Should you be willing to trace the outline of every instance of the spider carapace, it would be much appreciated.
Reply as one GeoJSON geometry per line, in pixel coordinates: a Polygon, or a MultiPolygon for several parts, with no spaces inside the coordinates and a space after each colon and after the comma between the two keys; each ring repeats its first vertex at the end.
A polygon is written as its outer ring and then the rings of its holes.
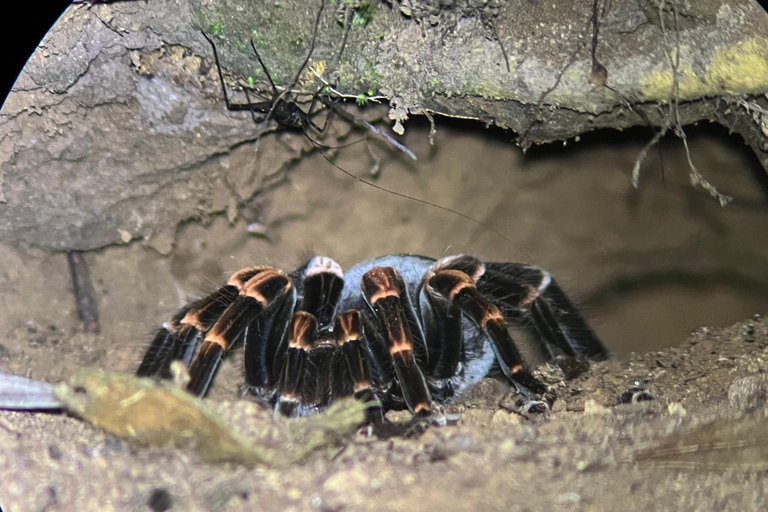
{"type": "Polygon", "coordinates": [[[236,271],[220,289],[180,310],[158,331],[136,374],[143,376],[169,377],[170,362],[179,360],[189,367],[190,379],[187,389],[195,395],[205,396],[223,356],[235,345],[243,343],[246,388],[281,414],[298,417],[320,411],[337,397],[350,396],[379,402],[383,410],[408,408],[414,415],[425,416],[435,413],[435,405],[447,402],[487,375],[494,365],[529,399],[538,400],[546,388],[532,375],[510,335],[507,322],[516,323],[531,331],[540,346],[552,357],[561,355],[601,361],[610,355],[565,294],[546,271],[535,266],[518,263],[484,263],[471,256],[461,255],[435,259],[412,255],[389,255],[359,263],[344,274],[339,264],[327,257],[315,257],[289,274],[269,266],[253,266],[236,271]]]}

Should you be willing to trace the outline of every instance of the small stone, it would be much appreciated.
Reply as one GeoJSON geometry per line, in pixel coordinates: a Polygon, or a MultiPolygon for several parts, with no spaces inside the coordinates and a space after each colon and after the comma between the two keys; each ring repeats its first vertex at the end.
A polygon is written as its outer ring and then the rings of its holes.
{"type": "Polygon", "coordinates": [[[610,413],[610,409],[598,403],[592,399],[588,399],[584,404],[584,414],[605,414],[610,413]]]}
{"type": "Polygon", "coordinates": [[[340,471],[330,476],[323,484],[323,489],[327,491],[343,494],[351,488],[362,488],[367,484],[368,479],[360,470],[347,470],[343,471],[340,471]]]}
{"type": "Polygon", "coordinates": [[[50,445],[48,448],[48,452],[49,456],[52,460],[61,460],[63,455],[61,450],[58,446],[54,445],[50,445]]]}
{"type": "Polygon", "coordinates": [[[133,239],[133,236],[129,231],[121,229],[118,229],[118,232],[122,241],[127,244],[128,243],[133,239]]]}
{"type": "Polygon", "coordinates": [[[516,443],[514,439],[507,439],[500,444],[498,448],[499,454],[503,457],[510,455],[515,449],[516,443]]]}
{"type": "Polygon", "coordinates": [[[582,500],[581,496],[577,493],[573,492],[567,492],[557,496],[556,501],[562,503],[572,503],[577,504],[581,502],[582,500]]]}
{"type": "Polygon", "coordinates": [[[680,416],[686,416],[687,412],[684,406],[681,403],[678,402],[674,403],[670,403],[667,408],[670,414],[674,414],[680,416]]]}
{"type": "Polygon", "coordinates": [[[170,492],[163,488],[156,488],[151,492],[148,502],[149,508],[154,512],[163,512],[168,510],[173,506],[173,501],[170,492]]]}

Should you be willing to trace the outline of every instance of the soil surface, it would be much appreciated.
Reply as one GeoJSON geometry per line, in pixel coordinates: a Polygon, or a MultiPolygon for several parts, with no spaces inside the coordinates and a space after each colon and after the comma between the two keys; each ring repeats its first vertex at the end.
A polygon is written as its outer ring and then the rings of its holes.
{"type": "MultiPolygon", "coordinates": [[[[367,436],[364,430],[312,458],[309,462],[281,470],[202,464],[195,455],[186,451],[132,447],[66,415],[4,412],[0,418],[0,470],[4,476],[0,496],[3,510],[359,510],[571,510],[758,510],[768,506],[768,456],[765,424],[768,414],[768,321],[756,319],[722,329],[700,328],[683,346],[596,365],[574,380],[563,382],[554,366],[540,368],[559,396],[548,419],[533,422],[509,411],[508,386],[488,378],[446,411],[462,414],[457,426],[433,427],[415,438],[379,439],[367,436]],[[641,382],[654,400],[618,405],[624,392],[641,382]]],[[[216,410],[246,436],[257,437],[260,423],[273,420],[253,401],[218,401],[216,410]]],[[[393,420],[404,420],[403,414],[389,414],[393,420]]]]}

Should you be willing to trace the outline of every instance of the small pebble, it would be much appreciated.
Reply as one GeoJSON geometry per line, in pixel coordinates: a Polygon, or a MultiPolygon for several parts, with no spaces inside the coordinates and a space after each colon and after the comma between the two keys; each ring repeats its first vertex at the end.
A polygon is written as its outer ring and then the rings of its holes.
{"type": "Polygon", "coordinates": [[[169,510],[172,506],[172,498],[169,492],[163,488],[155,488],[152,492],[149,498],[148,503],[149,508],[154,512],[163,512],[169,510]]]}

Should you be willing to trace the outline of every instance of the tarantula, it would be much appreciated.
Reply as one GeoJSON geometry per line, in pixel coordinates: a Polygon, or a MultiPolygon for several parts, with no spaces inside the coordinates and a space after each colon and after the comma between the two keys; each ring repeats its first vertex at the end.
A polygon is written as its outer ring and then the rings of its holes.
{"type": "Polygon", "coordinates": [[[246,389],[287,417],[309,415],[324,409],[334,398],[350,396],[379,402],[382,410],[408,408],[415,416],[429,416],[435,412],[435,403],[444,403],[487,375],[494,365],[531,401],[539,399],[546,389],[530,372],[508,331],[507,320],[527,327],[550,356],[562,355],[599,360],[609,357],[606,349],[550,275],[539,267],[518,263],[484,263],[471,256],[459,255],[437,259],[411,255],[389,255],[359,263],[344,275],[339,264],[327,257],[315,257],[289,274],[268,266],[247,267],[234,273],[224,286],[211,294],[182,308],[158,331],[136,374],[143,376],[169,377],[170,362],[180,360],[191,369],[187,389],[197,396],[205,396],[223,355],[237,343],[243,343],[246,389]]]}

